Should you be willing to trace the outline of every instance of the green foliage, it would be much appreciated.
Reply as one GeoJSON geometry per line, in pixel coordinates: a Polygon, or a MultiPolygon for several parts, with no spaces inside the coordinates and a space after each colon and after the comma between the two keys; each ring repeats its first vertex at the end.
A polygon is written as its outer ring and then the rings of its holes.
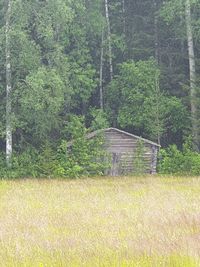
{"type": "Polygon", "coordinates": [[[70,77],[70,84],[73,90],[72,96],[73,104],[72,106],[77,108],[81,105],[85,105],[88,101],[97,85],[97,81],[95,78],[95,71],[91,64],[90,65],[90,60],[91,60],[87,49],[83,49],[80,51],[75,51],[71,52],[70,59],[70,66],[71,70],[70,77]]]}
{"type": "Polygon", "coordinates": [[[68,125],[68,131],[70,134],[70,142],[68,143],[62,142],[58,150],[57,156],[58,164],[55,173],[58,176],[71,177],[75,177],[95,175],[103,175],[105,170],[108,168],[108,164],[103,160],[106,158],[106,154],[103,148],[103,136],[100,135],[93,138],[87,138],[87,131],[84,125],[84,119],[81,117],[73,116],[70,121],[68,125]]]}
{"type": "Polygon", "coordinates": [[[109,127],[109,123],[105,112],[100,109],[91,109],[90,113],[92,117],[92,120],[90,128],[93,132],[94,131],[100,129],[108,128],[109,127]]]}
{"type": "Polygon", "coordinates": [[[155,140],[164,134],[167,130],[172,129],[174,133],[183,130],[184,126],[183,122],[187,117],[186,110],[179,99],[175,97],[169,97],[160,90],[159,86],[160,72],[154,60],[151,59],[147,61],[130,62],[123,63],[120,67],[120,73],[111,83],[108,89],[107,106],[108,110],[111,109],[115,111],[115,115],[119,125],[124,128],[129,127],[136,129],[137,133],[142,131],[143,135],[149,136],[155,140]]]}
{"type": "Polygon", "coordinates": [[[42,149],[38,157],[38,164],[36,169],[37,169],[38,176],[42,177],[46,177],[51,178],[49,177],[54,177],[54,173],[56,169],[57,163],[55,155],[55,151],[52,149],[51,145],[47,142],[42,148],[42,149]]]}
{"type": "Polygon", "coordinates": [[[37,177],[41,174],[39,174],[38,166],[39,160],[38,151],[33,148],[29,147],[24,152],[20,153],[14,153],[12,159],[12,168],[8,169],[7,168],[5,162],[5,155],[3,154],[0,155],[0,177],[3,178],[13,178],[28,177],[37,177]]]}
{"type": "Polygon", "coordinates": [[[42,67],[27,77],[25,83],[20,83],[17,91],[15,91],[15,100],[18,105],[18,111],[20,108],[20,115],[19,119],[21,124],[22,121],[26,123],[30,131],[31,130],[32,134],[35,134],[35,137],[43,138],[47,136],[52,130],[58,128],[59,124],[59,113],[61,110],[62,105],[64,101],[64,85],[59,75],[55,70],[42,67]]]}
{"type": "MultiPolygon", "coordinates": [[[[86,124],[92,131],[110,126],[119,127],[167,145],[174,143],[180,146],[185,134],[191,131],[190,100],[188,82],[188,54],[186,42],[185,11],[185,1],[180,0],[154,1],[153,5],[151,0],[127,1],[116,0],[108,2],[111,31],[111,41],[114,78],[110,84],[109,71],[109,57],[107,23],[105,16],[105,3],[101,0],[51,0],[47,1],[27,0],[12,1],[12,8],[10,24],[12,95],[12,131],[14,151],[13,159],[14,169],[20,169],[26,156],[23,151],[29,150],[29,145],[36,148],[42,165],[35,171],[45,176],[54,175],[54,165],[58,166],[54,158],[55,164],[51,162],[45,163],[42,158],[48,158],[45,154],[56,154],[55,147],[65,139],[76,139],[76,131],[80,139],[88,133],[81,128],[82,123],[70,126],[69,116],[78,115],[84,115],[86,119],[86,124]],[[101,53],[103,46],[103,75],[102,82],[105,107],[104,111],[95,109],[99,104],[99,76],[101,53]],[[47,141],[53,152],[44,145],[47,141]],[[74,129],[72,134],[70,127],[74,129]]],[[[0,144],[1,152],[5,149],[6,102],[5,45],[5,19],[7,7],[7,1],[0,0],[0,113],[1,117],[0,128],[0,144]]],[[[190,0],[191,8],[191,20],[194,38],[195,59],[198,75],[200,52],[199,54],[200,26],[199,13],[200,5],[198,0],[190,0]]],[[[69,168],[74,168],[73,173],[83,173],[82,164],[75,165],[75,158],[69,168]]],[[[86,158],[88,147],[83,141],[79,143],[82,157],[86,158]]],[[[61,173],[65,174],[67,166],[61,173]]],[[[34,176],[40,175],[33,173],[34,176]]]]}
{"type": "Polygon", "coordinates": [[[182,151],[178,149],[176,145],[171,145],[166,149],[162,149],[160,152],[159,172],[162,173],[167,174],[171,174],[192,175],[200,175],[200,154],[192,150],[192,142],[190,137],[184,144],[183,146],[183,150],[182,151]]]}
{"type": "Polygon", "coordinates": [[[184,16],[184,2],[181,0],[174,0],[172,1],[170,0],[165,2],[161,10],[160,11],[160,15],[168,24],[172,23],[180,16],[184,16]]]}
{"type": "Polygon", "coordinates": [[[93,138],[87,138],[88,131],[85,126],[83,117],[70,116],[66,131],[68,134],[69,143],[63,140],[56,150],[48,140],[44,143],[40,150],[37,150],[29,147],[23,152],[14,154],[12,160],[12,169],[7,169],[5,165],[5,157],[3,154],[0,158],[0,177],[4,178],[35,177],[76,177],[95,175],[103,175],[105,170],[109,167],[107,155],[103,148],[104,139],[102,135],[100,134],[93,138]]]}

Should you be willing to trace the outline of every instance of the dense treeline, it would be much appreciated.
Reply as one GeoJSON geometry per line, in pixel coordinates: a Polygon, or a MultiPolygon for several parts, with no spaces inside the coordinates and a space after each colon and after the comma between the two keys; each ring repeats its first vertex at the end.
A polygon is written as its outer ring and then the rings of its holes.
{"type": "Polygon", "coordinates": [[[11,155],[22,155],[26,150],[29,155],[32,150],[43,153],[46,146],[56,151],[64,139],[68,141],[72,136],[69,129],[72,121],[80,122],[84,118],[85,126],[91,130],[106,126],[115,126],[153,140],[165,147],[171,144],[176,144],[180,149],[187,136],[192,136],[194,150],[198,151],[200,147],[199,129],[199,91],[198,86],[200,62],[200,22],[199,18],[200,4],[198,0],[70,0],[0,0],[0,99],[1,103],[0,142],[1,152],[6,152],[7,166],[11,165],[11,155]],[[78,119],[73,116],[83,116],[78,119]]]}

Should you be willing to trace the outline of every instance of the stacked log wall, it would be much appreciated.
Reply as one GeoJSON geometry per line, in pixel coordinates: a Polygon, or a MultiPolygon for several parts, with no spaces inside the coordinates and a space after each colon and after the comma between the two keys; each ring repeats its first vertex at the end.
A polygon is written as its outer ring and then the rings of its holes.
{"type": "Polygon", "coordinates": [[[143,151],[142,155],[137,155],[140,139],[135,137],[129,136],[124,133],[121,133],[114,130],[106,131],[104,134],[105,138],[105,148],[111,155],[118,155],[118,162],[117,162],[119,170],[118,171],[114,170],[111,171],[111,176],[113,173],[118,175],[134,173],[136,169],[134,166],[135,162],[138,160],[137,157],[141,157],[140,158],[144,173],[156,173],[157,158],[157,154],[158,148],[154,145],[144,141],[141,137],[143,147],[143,151]]]}

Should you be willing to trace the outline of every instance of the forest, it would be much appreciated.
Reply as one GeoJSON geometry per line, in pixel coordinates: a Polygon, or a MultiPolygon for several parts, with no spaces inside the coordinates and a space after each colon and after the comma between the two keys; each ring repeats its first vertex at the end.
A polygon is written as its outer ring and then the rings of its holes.
{"type": "Polygon", "coordinates": [[[199,83],[200,57],[200,2],[195,0],[6,0],[0,0],[0,113],[1,117],[0,126],[0,176],[6,177],[49,175],[53,173],[59,176],[69,176],[92,173],[101,174],[102,165],[91,163],[92,152],[101,157],[97,144],[87,144],[83,137],[86,132],[107,127],[115,127],[149,139],[161,145],[160,172],[200,174],[200,119],[199,83]],[[65,156],[66,142],[77,137],[79,141],[73,155],[67,161],[65,156]],[[89,166],[86,171],[82,166],[89,166]]]}

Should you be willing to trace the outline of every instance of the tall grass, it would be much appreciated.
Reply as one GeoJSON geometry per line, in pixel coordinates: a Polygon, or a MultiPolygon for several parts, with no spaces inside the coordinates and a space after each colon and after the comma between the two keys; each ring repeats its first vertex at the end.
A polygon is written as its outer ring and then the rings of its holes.
{"type": "Polygon", "coordinates": [[[120,266],[157,267],[158,266],[169,267],[173,266],[188,267],[200,266],[200,179],[196,178],[152,177],[127,177],[109,178],[102,178],[79,180],[24,180],[0,182],[0,266],[84,266],[88,267],[99,266],[111,267],[120,266]]]}

